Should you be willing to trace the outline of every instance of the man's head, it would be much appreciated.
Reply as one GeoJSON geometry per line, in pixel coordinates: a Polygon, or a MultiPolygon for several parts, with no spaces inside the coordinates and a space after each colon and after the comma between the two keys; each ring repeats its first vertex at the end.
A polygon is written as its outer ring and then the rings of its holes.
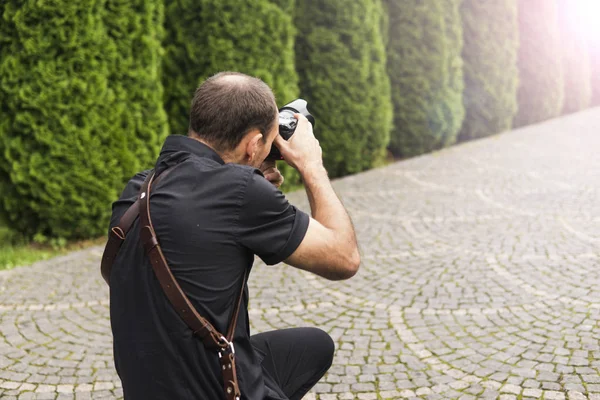
{"type": "Polygon", "coordinates": [[[274,96],[270,88],[259,79],[235,72],[222,72],[209,78],[201,84],[195,92],[191,107],[189,131],[189,136],[198,139],[212,147],[227,162],[233,162],[259,167],[269,153],[272,143],[278,132],[277,116],[278,112],[274,96]]]}

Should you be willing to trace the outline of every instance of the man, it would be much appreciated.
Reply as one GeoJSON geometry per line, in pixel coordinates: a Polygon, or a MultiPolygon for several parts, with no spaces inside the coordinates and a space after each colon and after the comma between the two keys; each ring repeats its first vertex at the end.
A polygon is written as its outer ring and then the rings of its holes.
{"type": "MultiPolygon", "coordinates": [[[[322,153],[309,122],[299,114],[296,132],[287,143],[278,133],[278,112],[274,97],[269,87],[258,79],[241,74],[227,72],[210,77],[196,90],[191,108],[189,135],[167,137],[155,166],[156,175],[173,167],[151,190],[150,207],[153,226],[171,271],[200,315],[210,321],[219,332],[226,332],[245,273],[251,268],[256,254],[268,265],[283,262],[332,280],[347,279],[356,274],[360,261],[354,230],[345,209],[333,191],[322,162],[322,153]],[[286,161],[299,171],[305,184],[311,207],[312,217],[290,205],[278,188],[284,179],[273,163],[264,162],[274,143],[286,161]]],[[[130,231],[112,268],[110,302],[115,364],[122,382],[125,400],[172,399],[216,400],[225,398],[217,352],[205,347],[180,317],[163,292],[140,242],[138,219],[130,231]]],[[[329,368],[333,357],[334,345],[327,333],[315,328],[299,328],[276,331],[250,336],[247,309],[249,296],[246,286],[233,340],[240,391],[244,400],[282,399],[301,399],[329,368]]],[[[119,200],[114,203],[111,227],[116,225],[125,211],[133,204],[149,171],[144,171],[131,178],[119,200]]]]}

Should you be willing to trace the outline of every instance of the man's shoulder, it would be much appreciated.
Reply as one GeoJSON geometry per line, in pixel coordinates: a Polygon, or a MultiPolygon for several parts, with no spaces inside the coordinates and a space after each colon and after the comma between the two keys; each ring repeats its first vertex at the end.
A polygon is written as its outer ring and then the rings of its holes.
{"type": "Polygon", "coordinates": [[[221,174],[230,174],[230,175],[247,177],[254,173],[263,174],[257,169],[247,165],[232,163],[221,164],[210,159],[202,157],[190,157],[189,159],[183,162],[189,168],[191,168],[197,172],[213,172],[221,174]]]}
{"type": "Polygon", "coordinates": [[[118,199],[112,203],[112,212],[110,224],[111,227],[116,225],[122,216],[126,211],[136,200],[142,185],[148,174],[152,172],[152,169],[148,169],[137,173],[129,179],[118,199]]]}
{"type": "MultiPolygon", "coordinates": [[[[257,209],[267,208],[268,204],[274,202],[284,205],[287,201],[284,194],[270,182],[266,180],[262,172],[257,168],[247,165],[232,163],[227,163],[216,166],[213,166],[214,175],[209,178],[214,181],[210,188],[215,189],[224,195],[228,194],[238,197],[242,206],[252,205],[253,212],[257,209]]],[[[207,165],[197,165],[200,171],[206,171],[207,165]]]]}
{"type": "Polygon", "coordinates": [[[230,174],[247,178],[254,174],[262,175],[259,169],[251,166],[241,164],[231,163],[226,163],[219,166],[221,170],[225,172],[230,174]]]}
{"type": "Polygon", "coordinates": [[[147,177],[153,170],[152,169],[148,169],[139,172],[132,176],[128,181],[125,187],[120,196],[119,200],[126,200],[137,197],[143,183],[147,177]]]}
{"type": "Polygon", "coordinates": [[[135,175],[130,178],[127,184],[126,188],[131,186],[135,186],[136,187],[141,188],[142,184],[149,174],[153,172],[153,169],[148,169],[136,173],[135,175]]]}
{"type": "Polygon", "coordinates": [[[239,188],[255,189],[262,186],[261,183],[268,183],[264,178],[264,176],[260,170],[254,167],[242,164],[230,163],[220,164],[201,159],[192,159],[191,164],[194,172],[201,173],[211,172],[214,174],[213,178],[220,182],[225,186],[239,188]],[[259,184],[255,185],[257,181],[259,184]]]}

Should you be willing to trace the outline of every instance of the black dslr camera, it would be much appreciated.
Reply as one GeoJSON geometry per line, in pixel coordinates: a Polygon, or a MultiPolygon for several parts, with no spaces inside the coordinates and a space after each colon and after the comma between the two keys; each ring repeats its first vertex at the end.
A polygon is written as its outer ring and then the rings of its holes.
{"type": "MultiPolygon", "coordinates": [[[[306,117],[313,126],[315,125],[315,120],[308,110],[306,101],[302,99],[297,99],[279,109],[279,117],[278,121],[279,125],[279,133],[285,140],[289,140],[294,133],[298,122],[294,115],[296,112],[306,117]]],[[[281,160],[283,159],[278,148],[273,144],[267,159],[281,160]]]]}

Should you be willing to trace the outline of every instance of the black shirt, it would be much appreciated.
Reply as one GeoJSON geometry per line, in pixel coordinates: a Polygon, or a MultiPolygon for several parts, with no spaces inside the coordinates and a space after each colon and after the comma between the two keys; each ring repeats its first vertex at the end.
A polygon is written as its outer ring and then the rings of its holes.
{"type": "MultiPolygon", "coordinates": [[[[183,136],[171,136],[166,139],[155,167],[157,175],[169,167],[176,166],[152,188],[150,207],[152,221],[162,248],[172,272],[198,312],[210,321],[219,332],[226,333],[245,270],[251,269],[256,254],[268,265],[279,263],[293,253],[303,239],[309,224],[309,216],[288,203],[284,195],[263,177],[260,171],[251,167],[224,162],[212,149],[193,139],[183,136]]],[[[122,381],[125,400],[174,399],[206,400],[221,399],[224,395],[217,353],[204,347],[174,310],[161,289],[139,239],[139,218],[131,229],[114,264],[111,275],[110,310],[116,369],[122,381]]],[[[256,400],[285,398],[260,366],[263,355],[251,347],[248,314],[248,290],[246,286],[234,338],[239,383],[244,400],[256,400]]],[[[113,205],[111,227],[116,225],[123,214],[134,201],[149,170],[134,175],[118,200],[113,205]]]]}

